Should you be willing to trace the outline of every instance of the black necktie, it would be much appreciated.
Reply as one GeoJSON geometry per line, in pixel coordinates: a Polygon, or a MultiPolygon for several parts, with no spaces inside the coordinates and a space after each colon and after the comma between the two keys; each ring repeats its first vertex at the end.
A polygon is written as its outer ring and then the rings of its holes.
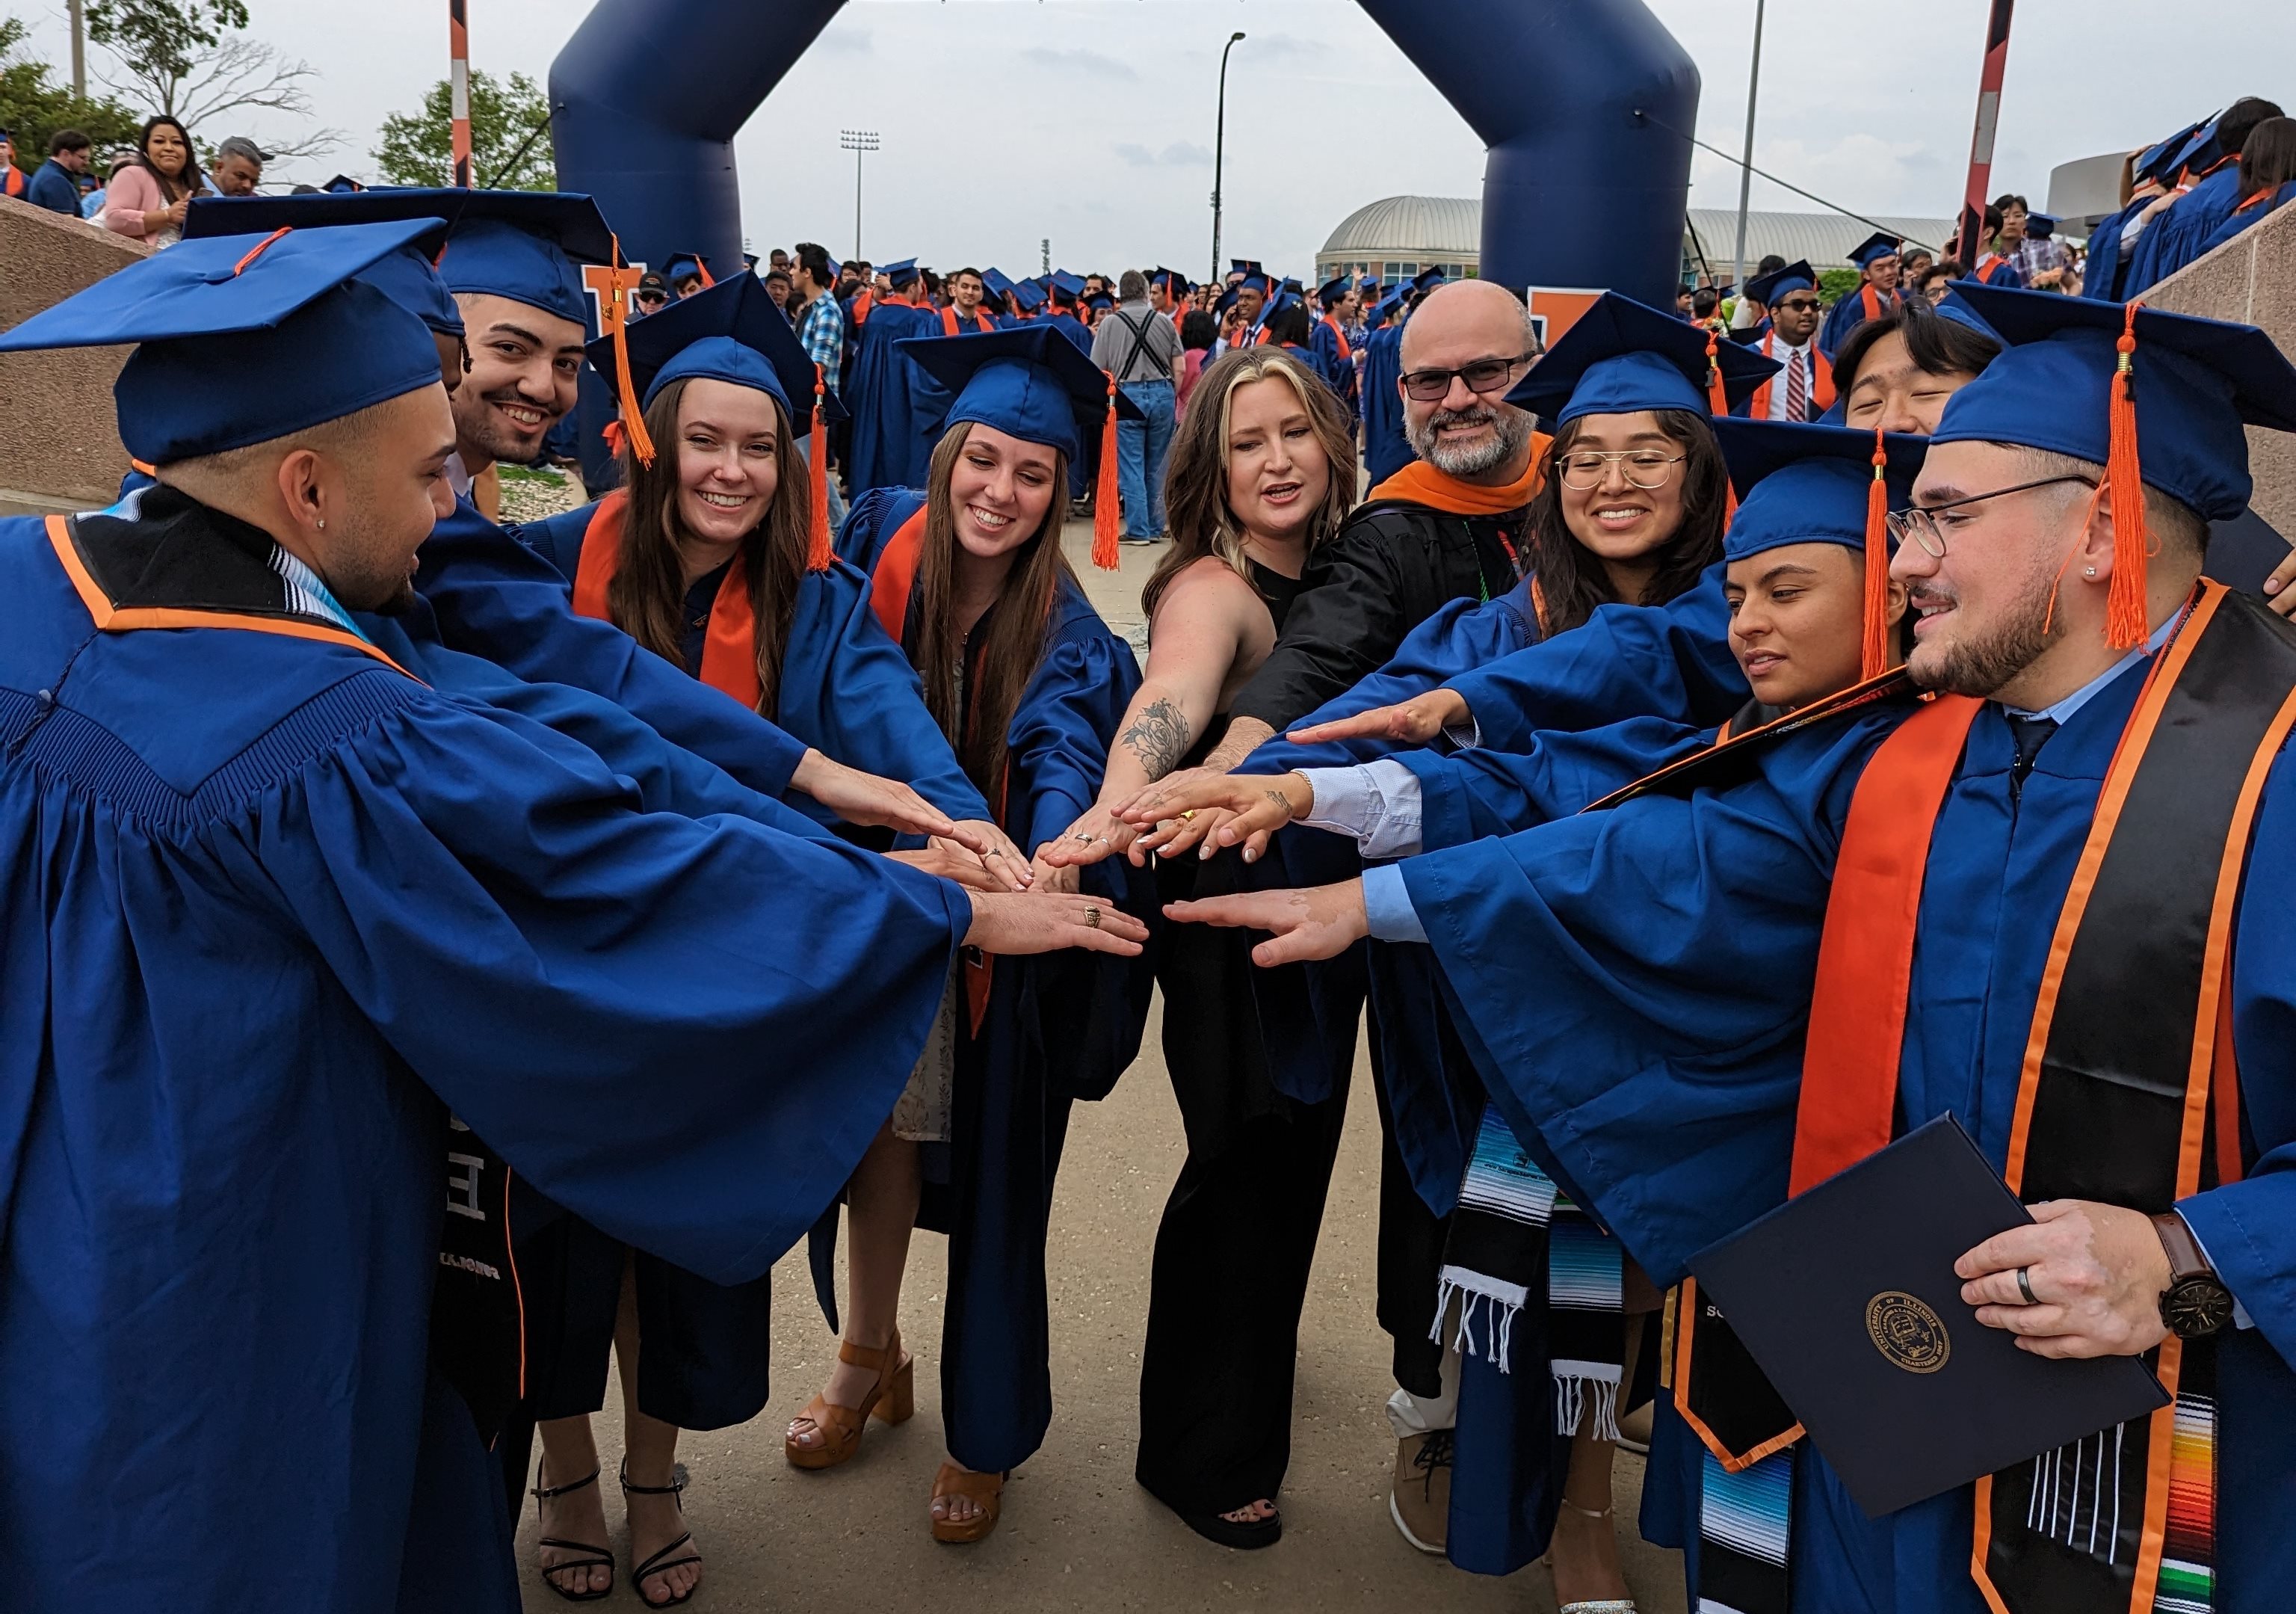
{"type": "Polygon", "coordinates": [[[2032,770],[2039,751],[2059,727],[2056,720],[2045,716],[2007,715],[2012,732],[2014,754],[2011,774],[2013,802],[2021,799],[2022,784],[2032,770]]]}

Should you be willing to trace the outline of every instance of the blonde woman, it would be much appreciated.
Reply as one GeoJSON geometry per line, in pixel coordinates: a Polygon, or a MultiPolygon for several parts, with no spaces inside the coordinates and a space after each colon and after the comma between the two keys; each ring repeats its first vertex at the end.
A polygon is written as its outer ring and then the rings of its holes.
{"type": "MultiPolygon", "coordinates": [[[[1275,1091],[1266,1069],[1245,944],[1238,933],[1173,926],[1157,973],[1167,1004],[1162,1043],[1191,1147],[1159,1230],[1143,1371],[1139,1481],[1205,1537],[1239,1549],[1272,1545],[1282,1531],[1273,1500],[1286,1467],[1297,1329],[1343,1105],[1299,1106],[1275,1091]]],[[[1166,487],[1175,544],[1143,591],[1152,637],[1145,679],[1123,716],[1098,802],[1046,858],[1056,867],[1131,852],[1136,832],[1110,809],[1177,768],[1198,764],[1225,735],[1228,704],[1270,653],[1314,548],[1337,530],[1354,501],[1354,454],[1343,407],[1300,358],[1271,347],[1234,350],[1205,366],[1178,432],[1166,487]]],[[[1234,860],[1207,865],[1193,855],[1158,862],[1159,895],[1168,902],[1197,895],[1199,877],[1230,877],[1234,860]]]]}

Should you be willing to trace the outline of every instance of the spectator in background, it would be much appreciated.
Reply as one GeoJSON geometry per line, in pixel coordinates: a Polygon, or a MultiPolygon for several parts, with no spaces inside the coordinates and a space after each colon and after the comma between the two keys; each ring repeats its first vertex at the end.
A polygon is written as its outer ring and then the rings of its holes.
{"type": "Polygon", "coordinates": [[[1693,321],[1695,317],[1693,309],[1694,292],[1690,286],[1678,287],[1677,301],[1677,312],[1686,322],[1693,321]]]}
{"type": "Polygon", "coordinates": [[[1729,320],[1729,334],[1741,343],[1758,341],[1769,324],[1770,311],[1762,301],[1752,294],[1753,287],[1763,279],[1786,267],[1786,261],[1781,254],[1770,253],[1761,258],[1745,288],[1735,301],[1729,320]]]}
{"type": "Polygon", "coordinates": [[[1933,263],[1922,271],[1916,287],[1919,295],[1931,306],[1941,302],[1949,291],[1951,280],[1960,276],[1961,267],[1956,260],[1949,258],[1933,263]]]}
{"type": "MultiPolygon", "coordinates": [[[[790,299],[785,309],[808,357],[820,368],[823,383],[832,395],[840,395],[846,331],[846,315],[834,291],[841,278],[832,268],[826,250],[818,243],[801,242],[796,246],[789,273],[790,299]]],[[[826,466],[814,468],[826,483],[832,527],[840,526],[846,513],[845,500],[838,481],[826,466]]],[[[810,455],[809,438],[800,437],[800,449],[810,455]]]]}
{"type": "Polygon", "coordinates": [[[1717,319],[1720,301],[1720,293],[1714,286],[1709,284],[1697,287],[1692,294],[1691,311],[1691,322],[1703,325],[1712,325],[1717,319]]]}
{"type": "Polygon", "coordinates": [[[186,130],[177,119],[162,113],[148,120],[140,133],[137,153],[131,162],[114,175],[99,223],[114,232],[162,248],[179,241],[190,199],[200,193],[204,183],[186,130]]]}
{"type": "Polygon", "coordinates": [[[1182,316],[1179,330],[1184,350],[1176,380],[1175,423],[1184,416],[1186,404],[1206,365],[1211,361],[1219,334],[1218,318],[1207,311],[1192,309],[1182,316]]]}
{"type": "Polygon", "coordinates": [[[264,167],[271,158],[246,136],[231,136],[216,147],[213,164],[208,175],[207,188],[216,194],[233,197],[254,194],[260,185],[264,167]]]}
{"type": "Polygon", "coordinates": [[[668,284],[659,272],[649,271],[642,275],[633,292],[633,318],[660,311],[669,301],[668,284]]]}
{"type": "Polygon", "coordinates": [[[12,131],[0,127],[0,194],[23,199],[28,187],[28,177],[16,167],[12,131]]]}
{"type": "Polygon", "coordinates": [[[84,220],[97,222],[108,201],[110,186],[122,170],[133,165],[135,159],[133,152],[122,151],[114,153],[103,167],[103,181],[86,193],[81,202],[79,210],[84,220]]]}
{"type": "Polygon", "coordinates": [[[1151,303],[1146,277],[1137,269],[1127,269],[1119,280],[1120,304],[1098,324],[1090,356],[1093,364],[1110,374],[1144,418],[1137,421],[1119,418],[1118,427],[1119,475],[1124,543],[1151,544],[1167,535],[1164,499],[1165,468],[1177,416],[1175,367],[1184,352],[1180,335],[1151,303]]]}
{"type": "Polygon", "coordinates": [[[2022,221],[2020,242],[2012,259],[2028,289],[2063,291],[2074,261],[2067,243],[2054,238],[2056,221],[2050,217],[2029,213],[2022,221]]]}
{"type": "Polygon", "coordinates": [[[792,267],[791,255],[786,249],[774,248],[769,251],[767,260],[768,272],[778,271],[787,275],[791,273],[792,267]]]}
{"type": "Polygon", "coordinates": [[[1922,276],[1936,261],[1936,255],[1927,248],[1907,243],[1901,253],[1900,279],[1904,285],[1917,288],[1922,284],[1922,276]]]}
{"type": "Polygon", "coordinates": [[[22,200],[76,219],[80,217],[80,177],[86,173],[90,164],[92,143],[87,136],[76,128],[63,128],[51,136],[48,158],[26,185],[22,200]]]}
{"type": "Polygon", "coordinates": [[[769,297],[776,306],[782,308],[785,313],[789,311],[793,293],[793,278],[785,268],[775,267],[768,269],[763,277],[766,289],[769,297]]]}

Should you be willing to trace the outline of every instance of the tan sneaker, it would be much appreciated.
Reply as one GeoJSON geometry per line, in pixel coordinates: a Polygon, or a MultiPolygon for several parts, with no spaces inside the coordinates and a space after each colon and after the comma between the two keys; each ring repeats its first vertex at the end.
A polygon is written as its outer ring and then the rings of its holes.
{"type": "Polygon", "coordinates": [[[1396,1475],[1390,1495],[1390,1516],[1400,1534],[1412,1546],[1425,1553],[1441,1555],[1446,1550],[1454,1448],[1454,1431],[1445,1429],[1406,1437],[1398,1443],[1396,1475]]]}

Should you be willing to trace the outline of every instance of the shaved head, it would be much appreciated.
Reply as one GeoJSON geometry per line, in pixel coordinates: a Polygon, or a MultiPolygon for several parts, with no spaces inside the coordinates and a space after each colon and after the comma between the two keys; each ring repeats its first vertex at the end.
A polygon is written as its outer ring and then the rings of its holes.
{"type": "Polygon", "coordinates": [[[1527,307],[1496,283],[1466,280],[1439,286],[1423,300],[1402,329],[1401,375],[1395,383],[1403,405],[1405,434],[1416,455],[1438,469],[1465,481],[1494,483],[1515,480],[1527,467],[1532,439],[1532,417],[1503,400],[1538,345],[1527,307]],[[1476,392],[1456,373],[1496,359],[1511,366],[1489,392],[1476,392]],[[1414,375],[1435,375],[1434,385],[1445,385],[1441,372],[1453,372],[1443,392],[1432,398],[1414,398],[1407,384],[1414,375]]]}
{"type": "Polygon", "coordinates": [[[1447,282],[1424,297],[1403,328],[1401,360],[1406,370],[1438,362],[1420,358],[1421,350],[1439,341],[1447,342],[1462,335],[1486,342],[1480,351],[1492,355],[1528,352],[1537,344],[1527,306],[1497,283],[1472,279],[1447,282]]]}

